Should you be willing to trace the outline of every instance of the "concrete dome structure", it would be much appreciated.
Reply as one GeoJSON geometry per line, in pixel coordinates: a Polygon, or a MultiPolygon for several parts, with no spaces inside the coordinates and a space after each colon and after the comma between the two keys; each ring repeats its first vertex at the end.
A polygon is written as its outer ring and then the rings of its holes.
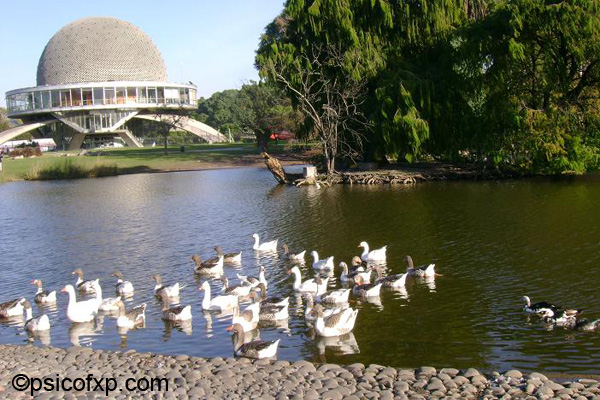
{"type": "Polygon", "coordinates": [[[110,17],[93,17],[80,19],[65,26],[52,37],[46,46],[39,60],[37,72],[37,86],[85,82],[124,81],[167,81],[167,74],[162,56],[150,38],[142,31],[131,23],[110,17]]]}
{"type": "Polygon", "coordinates": [[[141,126],[150,120],[150,124],[166,124],[173,128],[173,121],[177,120],[176,128],[187,131],[209,141],[226,141],[225,136],[209,126],[193,119],[173,116],[196,108],[197,88],[193,83],[176,83],[167,81],[167,74],[162,56],[152,40],[139,28],[128,22],[109,17],[91,17],[77,20],[63,27],[49,40],[39,60],[37,71],[37,86],[12,90],[6,93],[7,117],[22,119],[24,125],[0,132],[0,144],[27,132],[31,132],[37,138],[51,136],[68,148],[93,147],[112,140],[118,134],[129,146],[142,146],[134,133],[143,134],[141,126]]]}

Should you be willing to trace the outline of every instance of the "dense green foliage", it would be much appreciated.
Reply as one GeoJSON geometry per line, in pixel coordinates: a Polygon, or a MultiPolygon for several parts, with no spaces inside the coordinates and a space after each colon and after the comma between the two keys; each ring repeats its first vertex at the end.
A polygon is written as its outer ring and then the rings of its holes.
{"type": "Polygon", "coordinates": [[[0,132],[1,132],[10,128],[9,120],[8,119],[6,115],[7,115],[7,110],[3,108],[0,108],[0,132]]]}
{"type": "Polygon", "coordinates": [[[244,133],[254,134],[258,142],[264,147],[271,133],[286,130],[296,132],[298,128],[298,115],[292,108],[290,99],[277,87],[263,82],[250,82],[237,89],[233,89],[215,93],[208,99],[201,98],[198,103],[198,109],[193,117],[217,129],[225,134],[231,133],[234,138],[244,133]]]}
{"type": "MultiPolygon", "coordinates": [[[[314,118],[302,105],[310,97],[310,109],[331,109],[337,97],[324,94],[322,85],[304,85],[308,77],[317,75],[325,82],[343,81],[347,87],[367,81],[367,90],[358,94],[359,112],[368,117],[370,123],[362,127],[362,135],[345,135],[353,129],[344,129],[335,144],[343,157],[342,146],[353,147],[366,159],[415,161],[427,154],[441,160],[466,160],[526,173],[580,173],[598,168],[600,163],[600,102],[600,6],[598,0],[566,0],[562,2],[539,0],[288,0],[281,14],[266,28],[257,52],[256,64],[264,78],[283,87],[313,130],[318,131],[314,118]],[[340,48],[344,62],[336,64],[328,51],[314,57],[315,49],[340,48]]],[[[317,135],[323,142],[327,149],[323,135],[317,135]]]]}

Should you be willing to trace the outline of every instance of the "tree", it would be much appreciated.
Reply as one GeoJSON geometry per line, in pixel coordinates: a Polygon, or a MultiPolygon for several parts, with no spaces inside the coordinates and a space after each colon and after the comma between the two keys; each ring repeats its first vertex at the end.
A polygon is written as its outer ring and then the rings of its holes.
{"type": "Polygon", "coordinates": [[[0,108],[0,132],[6,130],[10,128],[10,124],[8,119],[7,116],[7,110],[3,108],[0,108]]]}
{"type": "Polygon", "coordinates": [[[294,62],[290,63],[288,55],[271,59],[263,65],[263,71],[286,89],[305,118],[305,123],[321,142],[328,175],[335,172],[335,161],[339,155],[353,159],[359,155],[364,137],[364,133],[369,127],[361,107],[366,100],[366,79],[355,79],[343,68],[351,54],[343,52],[338,45],[312,46],[307,52],[301,50],[294,55],[294,62]],[[333,76],[328,72],[335,69],[337,74],[333,76]]]}

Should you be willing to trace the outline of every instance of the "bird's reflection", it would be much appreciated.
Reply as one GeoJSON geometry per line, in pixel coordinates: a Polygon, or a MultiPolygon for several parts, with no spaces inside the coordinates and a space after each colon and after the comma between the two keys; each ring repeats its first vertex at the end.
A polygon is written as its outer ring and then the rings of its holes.
{"type": "Polygon", "coordinates": [[[207,339],[213,337],[213,327],[212,329],[213,322],[211,313],[206,311],[203,311],[203,316],[206,322],[205,329],[207,339]]]}
{"type": "Polygon", "coordinates": [[[35,340],[39,340],[40,343],[45,346],[50,346],[51,342],[51,337],[50,330],[42,330],[44,331],[29,332],[28,335],[28,342],[35,342],[35,340]]]}
{"type": "Polygon", "coordinates": [[[172,330],[174,329],[182,332],[187,335],[191,335],[193,330],[192,327],[192,320],[180,321],[172,321],[163,319],[164,326],[164,330],[163,339],[165,342],[171,340],[172,330]]]}
{"type": "Polygon", "coordinates": [[[431,292],[436,292],[436,289],[435,276],[430,276],[423,278],[423,281],[430,291],[431,292]]]}
{"type": "Polygon", "coordinates": [[[409,294],[405,287],[390,287],[392,288],[387,288],[385,289],[389,290],[394,293],[395,296],[400,299],[408,300],[409,298],[409,294]]]}
{"type": "MultiPolygon", "coordinates": [[[[98,326],[95,320],[93,321],[77,323],[72,323],[68,330],[69,340],[73,346],[81,346],[80,342],[82,337],[92,336],[96,336],[99,332],[101,330],[98,326]]],[[[88,338],[84,343],[91,343],[96,340],[92,338],[88,338]]]]}
{"type": "Polygon", "coordinates": [[[348,333],[340,336],[328,337],[316,336],[315,342],[320,355],[324,355],[327,349],[335,355],[348,355],[361,353],[353,332],[348,333]]]}

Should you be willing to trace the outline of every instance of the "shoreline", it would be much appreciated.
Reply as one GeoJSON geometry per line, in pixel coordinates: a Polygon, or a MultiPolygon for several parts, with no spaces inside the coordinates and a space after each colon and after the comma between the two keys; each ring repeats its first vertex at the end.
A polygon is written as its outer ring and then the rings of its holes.
{"type": "Polygon", "coordinates": [[[89,374],[98,381],[104,380],[102,391],[94,383],[80,391],[58,390],[40,390],[33,393],[35,398],[73,398],[85,395],[89,398],[130,398],[150,395],[154,398],[183,398],[200,399],[244,398],[279,399],[360,399],[364,398],[397,399],[423,399],[435,397],[474,398],[549,398],[554,397],[587,399],[600,395],[598,379],[580,378],[551,379],[539,372],[525,373],[515,370],[503,372],[482,373],[473,368],[465,369],[422,367],[416,369],[396,368],[372,364],[367,366],[357,363],[343,366],[334,364],[314,364],[308,361],[262,360],[190,357],[185,355],[172,356],[150,353],[138,353],[134,350],[119,352],[92,349],[84,347],[71,347],[67,349],[29,345],[0,345],[0,398],[31,398],[31,389],[19,392],[11,383],[17,374],[23,374],[33,382],[36,378],[53,385],[67,380],[85,382],[89,374]],[[162,384],[160,390],[142,390],[148,382],[162,384]],[[128,390],[138,384],[138,390],[128,390]]]}

